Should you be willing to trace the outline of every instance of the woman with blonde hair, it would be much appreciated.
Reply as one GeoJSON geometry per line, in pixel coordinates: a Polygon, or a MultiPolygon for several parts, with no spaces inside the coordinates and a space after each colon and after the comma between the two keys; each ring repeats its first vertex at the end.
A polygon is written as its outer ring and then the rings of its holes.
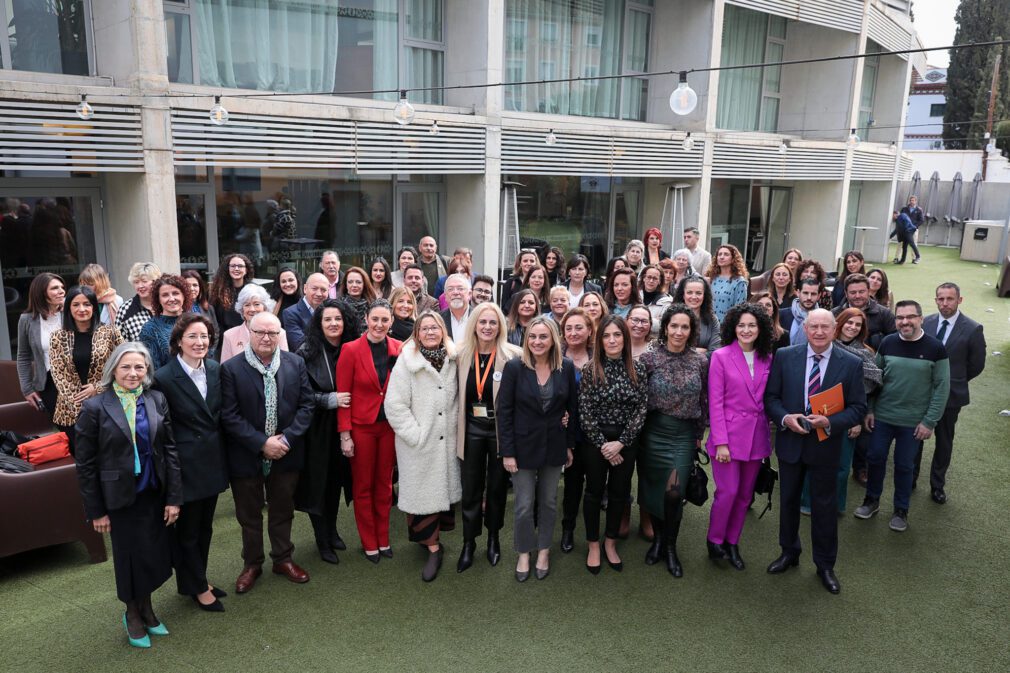
{"type": "Polygon", "coordinates": [[[410,338],[413,332],[416,315],[416,299],[412,291],[408,288],[401,286],[393,290],[389,298],[389,302],[393,311],[393,322],[389,332],[390,336],[400,341],[404,341],[410,338]]]}
{"type": "Polygon", "coordinates": [[[90,287],[101,306],[100,320],[102,325],[113,325],[118,311],[125,302],[124,298],[118,295],[115,289],[111,287],[111,282],[107,272],[102,266],[96,263],[92,263],[85,266],[79,274],[78,281],[79,285],[90,287]]]}
{"type": "Polygon", "coordinates": [[[131,267],[128,277],[129,282],[134,286],[135,296],[125,302],[116,313],[114,324],[125,342],[136,341],[142,328],[154,315],[154,298],[152,292],[154,284],[162,275],[161,269],[155,263],[139,262],[131,267]]]}
{"type": "Polygon", "coordinates": [[[488,528],[487,559],[492,566],[497,565],[501,556],[499,533],[504,524],[508,476],[498,455],[498,440],[495,410],[503,371],[507,362],[521,355],[521,349],[508,343],[506,319],[500,308],[492,302],[483,302],[472,309],[458,357],[458,405],[456,439],[456,453],[461,461],[463,547],[457,565],[457,572],[463,572],[473,565],[477,538],[484,527],[488,528]]]}

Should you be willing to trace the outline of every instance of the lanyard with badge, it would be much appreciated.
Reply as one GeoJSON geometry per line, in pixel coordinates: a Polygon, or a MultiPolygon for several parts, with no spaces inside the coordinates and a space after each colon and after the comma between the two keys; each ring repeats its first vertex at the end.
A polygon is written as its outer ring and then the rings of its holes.
{"type": "Polygon", "coordinates": [[[476,376],[475,380],[477,396],[477,402],[472,405],[472,414],[474,418],[493,418],[493,410],[489,410],[488,406],[483,401],[483,393],[489,373],[494,370],[494,362],[496,353],[493,349],[487,362],[485,370],[481,374],[480,356],[476,351],[474,354],[474,364],[476,376]]]}

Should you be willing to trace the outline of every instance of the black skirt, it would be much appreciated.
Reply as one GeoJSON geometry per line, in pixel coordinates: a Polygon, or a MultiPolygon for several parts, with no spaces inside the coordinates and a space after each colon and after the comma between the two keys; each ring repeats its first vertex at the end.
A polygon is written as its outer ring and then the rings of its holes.
{"type": "Polygon", "coordinates": [[[141,599],[151,594],[172,576],[172,561],[170,539],[164,519],[164,498],[162,494],[150,489],[136,495],[135,503],[129,507],[109,512],[114,569],[118,598],[124,602],[141,599]]]}

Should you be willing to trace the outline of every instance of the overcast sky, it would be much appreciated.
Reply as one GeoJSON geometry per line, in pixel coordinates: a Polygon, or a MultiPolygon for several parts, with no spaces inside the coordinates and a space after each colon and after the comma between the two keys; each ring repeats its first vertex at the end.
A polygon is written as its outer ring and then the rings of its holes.
{"type": "MultiPolygon", "coordinates": [[[[954,40],[955,28],[954,16],[958,5],[958,0],[914,0],[913,11],[915,18],[914,26],[924,47],[945,46],[952,44],[954,40]]],[[[946,67],[949,63],[949,51],[933,51],[926,54],[927,61],[931,66],[946,67]]]]}

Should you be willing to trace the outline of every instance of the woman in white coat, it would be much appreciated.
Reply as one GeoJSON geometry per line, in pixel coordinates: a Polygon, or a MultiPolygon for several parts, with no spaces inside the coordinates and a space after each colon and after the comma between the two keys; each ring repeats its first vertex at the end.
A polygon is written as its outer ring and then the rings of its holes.
{"type": "Polygon", "coordinates": [[[456,351],[440,315],[430,311],[422,314],[415,323],[412,337],[405,343],[391,374],[384,405],[386,417],[395,434],[395,444],[399,474],[399,492],[398,507],[408,515],[409,539],[428,548],[429,555],[422,572],[422,579],[427,582],[434,580],[441,566],[444,550],[439,539],[441,531],[453,530],[455,524],[453,506],[462,496],[459,463],[456,456],[457,408],[457,372],[456,351]]]}

